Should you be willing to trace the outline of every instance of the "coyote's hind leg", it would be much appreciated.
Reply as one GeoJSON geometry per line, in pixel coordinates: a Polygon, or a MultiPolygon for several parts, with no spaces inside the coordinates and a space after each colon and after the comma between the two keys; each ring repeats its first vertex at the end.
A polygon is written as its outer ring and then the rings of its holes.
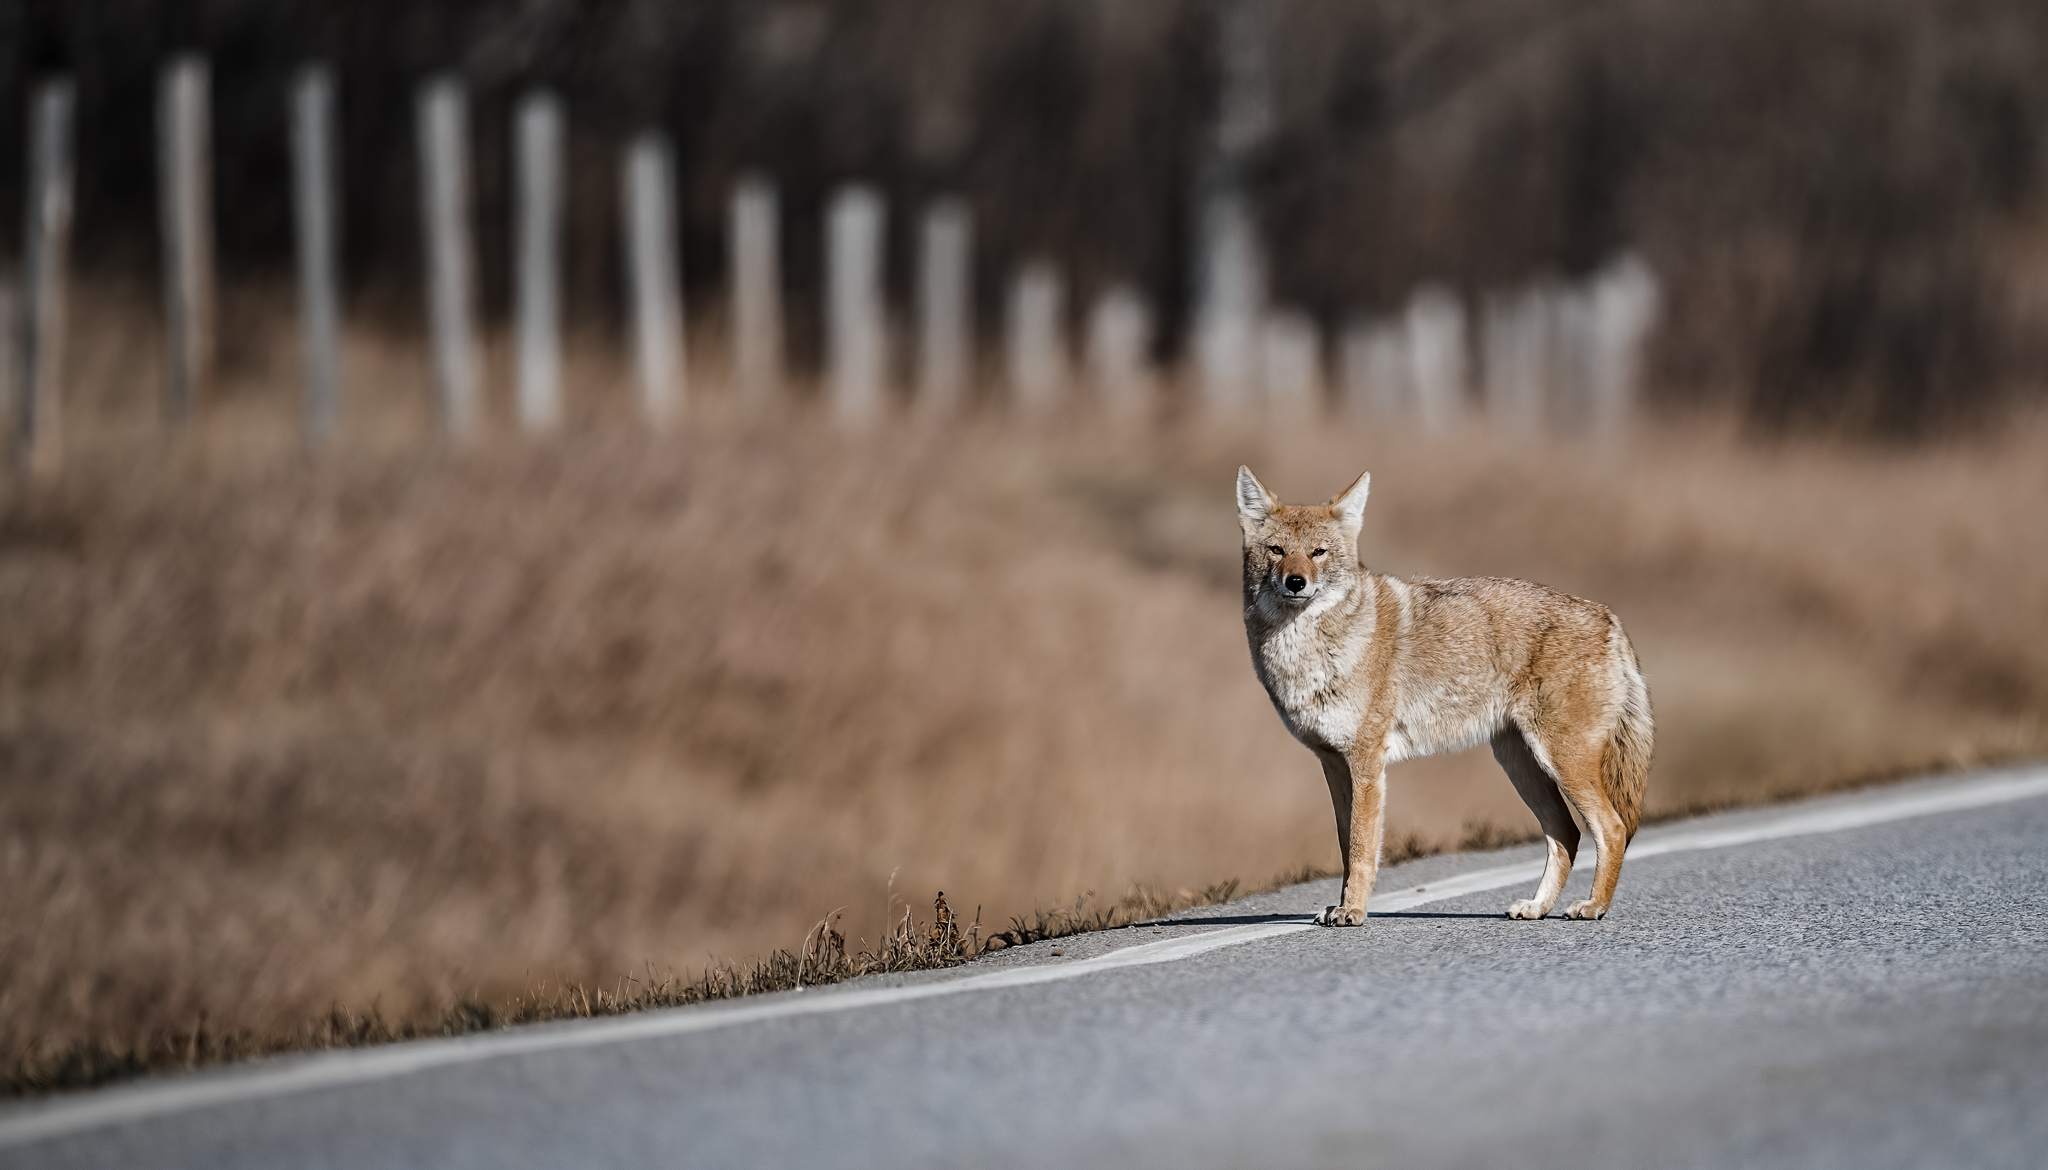
{"type": "Polygon", "coordinates": [[[1619,816],[1608,806],[1603,803],[1595,815],[1587,817],[1594,833],[1598,855],[1591,897],[1572,904],[1564,911],[1567,918],[1597,921],[1605,916],[1613,898],[1628,841],[1627,835],[1619,816]]]}
{"type": "Polygon", "coordinates": [[[1533,898],[1515,901],[1507,913],[1511,919],[1541,919],[1551,912],[1572,869],[1581,833],[1555,780],[1534,755],[1522,732],[1513,725],[1496,734],[1491,741],[1492,751],[1519,794],[1537,818],[1547,841],[1548,851],[1544,875],[1533,898]]]}
{"type": "Polygon", "coordinates": [[[1557,786],[1591,831],[1598,853],[1591,897],[1571,904],[1564,912],[1567,918],[1586,920],[1603,919],[1611,903],[1629,838],[1628,829],[1602,783],[1601,762],[1604,735],[1587,736],[1552,735],[1544,744],[1559,782],[1557,786]]]}

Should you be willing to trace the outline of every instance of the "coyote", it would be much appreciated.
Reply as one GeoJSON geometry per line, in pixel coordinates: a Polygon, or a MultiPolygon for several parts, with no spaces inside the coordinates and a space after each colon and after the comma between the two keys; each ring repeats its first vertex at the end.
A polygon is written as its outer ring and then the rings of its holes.
{"type": "Polygon", "coordinates": [[[1371,477],[1364,473],[1344,492],[1322,505],[1283,505],[1241,466],[1236,494],[1244,541],[1244,616],[1255,669],[1285,725],[1320,760],[1330,790],[1345,869],[1340,901],[1316,917],[1325,926],[1363,925],[1382,846],[1386,764],[1461,749],[1485,741],[1540,824],[1549,846],[1545,871],[1534,897],[1512,903],[1509,918],[1542,919],[1552,910],[1570,873],[1580,839],[1574,809],[1594,835],[1599,858],[1591,897],[1566,908],[1569,919],[1600,919],[1609,909],[1628,843],[1638,826],[1652,750],[1653,727],[1649,695],[1635,652],[1618,619],[1603,606],[1524,581],[1500,578],[1406,581],[1374,573],[1360,563],[1357,542],[1371,477]]]}

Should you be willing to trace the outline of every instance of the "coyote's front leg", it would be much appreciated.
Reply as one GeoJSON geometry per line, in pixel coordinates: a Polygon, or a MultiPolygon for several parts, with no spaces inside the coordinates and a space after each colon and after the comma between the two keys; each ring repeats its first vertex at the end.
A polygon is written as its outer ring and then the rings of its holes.
{"type": "Polygon", "coordinates": [[[1319,753],[1332,797],[1340,847],[1346,865],[1339,904],[1328,906],[1315,920],[1324,926],[1361,926],[1367,918],[1367,902],[1373,888],[1382,844],[1385,789],[1383,748],[1376,740],[1370,749],[1359,749],[1347,756],[1334,753],[1319,753]]]}

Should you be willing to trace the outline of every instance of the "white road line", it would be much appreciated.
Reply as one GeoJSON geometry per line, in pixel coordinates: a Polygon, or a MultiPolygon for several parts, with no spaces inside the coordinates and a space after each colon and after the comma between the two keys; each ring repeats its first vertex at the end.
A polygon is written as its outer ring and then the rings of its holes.
{"type": "MultiPolygon", "coordinates": [[[[909,985],[782,995],[756,1002],[652,1011],[603,1021],[523,1028],[451,1039],[326,1052],[255,1065],[159,1079],[38,1103],[0,1116],[0,1147],[19,1145],[99,1127],[213,1106],[375,1081],[436,1068],[507,1057],[681,1035],[800,1016],[842,1012],[948,996],[1064,981],[1106,971],[1179,961],[1219,949],[1317,929],[1302,919],[1231,927],[1131,947],[1070,963],[1023,966],[909,985]]],[[[1794,806],[1727,828],[1678,826],[1646,830],[1628,850],[1631,858],[1703,850],[1834,831],[2048,795],[2048,767],[1896,792],[1882,791],[1794,806]]],[[[1543,863],[1535,861],[1452,876],[1421,886],[1373,895],[1373,910],[1384,914],[1540,879],[1543,863]]]]}

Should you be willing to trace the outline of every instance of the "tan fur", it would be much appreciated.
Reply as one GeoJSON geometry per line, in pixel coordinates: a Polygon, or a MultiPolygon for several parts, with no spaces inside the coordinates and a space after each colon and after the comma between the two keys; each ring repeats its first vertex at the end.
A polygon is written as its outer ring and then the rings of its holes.
{"type": "Polygon", "coordinates": [[[1380,859],[1387,764],[1487,743],[1538,821],[1550,846],[1546,870],[1535,896],[1512,904],[1510,918],[1542,918],[1553,909],[1573,865],[1583,822],[1596,839],[1598,860],[1592,897],[1567,908],[1568,918],[1600,919],[1609,909],[1628,842],[1638,827],[1653,745],[1651,705],[1637,657],[1619,621],[1603,606],[1524,581],[1500,578],[1406,581],[1374,573],[1360,563],[1357,546],[1369,475],[1324,505],[1281,505],[1246,468],[1240,468],[1237,489],[1244,548],[1244,616],[1255,669],[1287,728],[1321,761],[1332,797],[1345,872],[1341,900],[1318,917],[1326,925],[1362,925],[1380,859]]]}

